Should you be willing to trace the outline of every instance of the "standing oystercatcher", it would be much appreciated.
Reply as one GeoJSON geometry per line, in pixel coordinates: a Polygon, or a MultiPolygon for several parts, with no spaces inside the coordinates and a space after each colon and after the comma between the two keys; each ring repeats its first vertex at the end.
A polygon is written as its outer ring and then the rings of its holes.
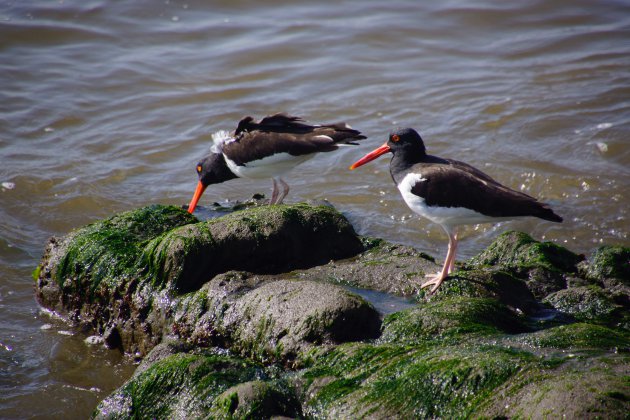
{"type": "Polygon", "coordinates": [[[528,195],[511,189],[502,185],[483,172],[465,163],[454,160],[428,155],[421,137],[413,128],[402,128],[391,133],[387,142],[353,164],[349,169],[354,169],[371,161],[388,152],[393,154],[390,165],[390,173],[407,205],[416,213],[441,226],[449,237],[448,251],[442,270],[432,279],[422,284],[421,288],[433,286],[430,293],[434,293],[453,269],[458,240],[457,229],[458,225],[497,222],[527,216],[532,216],[555,222],[562,222],[562,218],[554,213],[549,206],[528,195]]]}
{"type": "Polygon", "coordinates": [[[208,185],[219,183],[238,177],[255,179],[272,178],[273,188],[270,204],[280,204],[289,191],[289,185],[279,177],[295,166],[313,157],[315,153],[332,151],[345,144],[357,144],[353,142],[367,138],[345,123],[318,125],[305,124],[301,118],[280,113],[268,116],[257,122],[249,116],[241,120],[233,134],[223,131],[213,134],[214,144],[209,155],[203,158],[196,166],[199,181],[193,197],[189,205],[188,212],[193,213],[198,201],[208,185]],[[278,184],[282,185],[282,192],[279,191],[278,184]]]}

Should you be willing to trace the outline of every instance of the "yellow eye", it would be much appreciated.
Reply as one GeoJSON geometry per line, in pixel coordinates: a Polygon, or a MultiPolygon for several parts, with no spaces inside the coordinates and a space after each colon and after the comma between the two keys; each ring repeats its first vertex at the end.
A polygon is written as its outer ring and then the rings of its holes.
{"type": "Polygon", "coordinates": [[[197,165],[196,170],[199,174],[202,170],[202,166],[201,165],[197,165]]]}
{"type": "Polygon", "coordinates": [[[391,141],[396,142],[398,142],[400,139],[401,138],[397,135],[395,134],[391,136],[391,141]]]}

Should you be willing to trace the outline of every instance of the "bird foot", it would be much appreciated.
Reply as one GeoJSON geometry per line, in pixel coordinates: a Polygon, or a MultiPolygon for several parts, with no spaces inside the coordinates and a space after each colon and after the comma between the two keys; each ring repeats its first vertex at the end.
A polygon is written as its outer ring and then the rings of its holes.
{"type": "Polygon", "coordinates": [[[424,277],[434,277],[429,280],[421,284],[421,289],[428,288],[426,287],[433,286],[429,292],[430,295],[434,294],[440,286],[443,281],[447,276],[446,274],[438,273],[436,274],[438,275],[427,275],[424,277]]]}

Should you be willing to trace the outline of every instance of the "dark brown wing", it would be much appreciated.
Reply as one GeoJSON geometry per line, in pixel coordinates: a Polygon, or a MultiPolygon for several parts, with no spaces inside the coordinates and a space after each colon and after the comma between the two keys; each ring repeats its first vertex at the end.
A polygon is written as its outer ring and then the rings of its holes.
{"type": "Polygon", "coordinates": [[[472,167],[461,162],[449,162],[451,165],[435,164],[420,164],[412,166],[411,171],[421,173],[425,181],[417,182],[412,188],[412,193],[424,198],[427,205],[445,207],[465,207],[491,217],[508,217],[533,216],[552,221],[561,222],[562,218],[554,213],[548,205],[540,202],[528,195],[511,189],[500,184],[484,173],[472,167]]]}
{"type": "Polygon", "coordinates": [[[337,149],[339,143],[353,144],[354,141],[367,138],[358,131],[351,129],[344,123],[324,125],[310,125],[303,123],[301,118],[282,114],[276,114],[263,118],[258,124],[251,117],[247,117],[240,121],[235,134],[235,141],[224,144],[223,153],[236,163],[240,165],[278,153],[286,153],[297,156],[319,152],[325,152],[337,149]]]}

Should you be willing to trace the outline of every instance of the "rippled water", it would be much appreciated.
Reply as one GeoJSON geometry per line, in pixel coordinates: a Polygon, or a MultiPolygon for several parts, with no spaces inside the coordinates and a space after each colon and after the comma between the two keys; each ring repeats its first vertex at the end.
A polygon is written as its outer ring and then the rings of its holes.
{"type": "MultiPolygon", "coordinates": [[[[220,129],[231,129],[242,116],[287,111],[317,122],[347,121],[370,137],[360,146],[318,156],[287,177],[292,188],[288,201],[326,198],[351,219],[359,232],[409,244],[443,258],[447,240],[438,227],[415,219],[402,202],[388,174],[388,163],[385,157],[350,173],[346,167],[364,153],[381,144],[394,126],[413,126],[421,132],[430,153],[467,161],[506,184],[547,201],[566,219],[563,225],[531,220],[468,228],[463,235],[460,258],[472,256],[502,230],[519,229],[586,253],[603,242],[630,245],[628,215],[630,188],[630,7],[623,1],[522,1],[456,0],[441,2],[342,2],[326,5],[317,2],[247,1],[0,1],[0,417],[87,417],[99,399],[125,380],[134,369],[130,359],[82,343],[85,336],[42,313],[34,300],[31,273],[40,258],[47,238],[112,214],[152,203],[186,204],[196,184],[194,164],[209,148],[209,134],[220,129]]],[[[235,181],[209,188],[201,202],[247,198],[256,192],[268,193],[270,182],[235,181]]]]}

